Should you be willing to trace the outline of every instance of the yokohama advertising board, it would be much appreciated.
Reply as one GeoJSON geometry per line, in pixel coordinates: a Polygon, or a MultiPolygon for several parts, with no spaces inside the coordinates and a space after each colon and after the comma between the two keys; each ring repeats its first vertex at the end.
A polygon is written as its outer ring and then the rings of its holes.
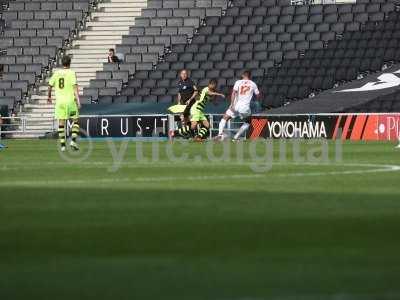
{"type": "Polygon", "coordinates": [[[397,140],[400,135],[400,113],[392,114],[350,114],[328,115],[257,115],[252,118],[251,127],[248,135],[250,139],[263,138],[299,138],[312,139],[317,138],[370,141],[375,140],[397,140]]]}

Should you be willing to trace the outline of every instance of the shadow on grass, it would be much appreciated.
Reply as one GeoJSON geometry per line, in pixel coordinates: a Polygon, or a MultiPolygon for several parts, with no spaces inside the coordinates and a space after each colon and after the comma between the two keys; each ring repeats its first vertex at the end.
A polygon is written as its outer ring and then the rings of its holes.
{"type": "Polygon", "coordinates": [[[0,205],[0,299],[7,299],[197,299],[269,299],[273,297],[304,296],[310,299],[333,299],[333,295],[351,295],[347,299],[378,299],[376,296],[400,292],[397,279],[400,272],[400,241],[397,236],[400,229],[400,204],[397,195],[385,195],[384,200],[368,194],[238,192],[158,191],[138,190],[134,191],[55,188],[14,189],[2,187],[0,205]],[[357,298],[357,295],[366,295],[372,298],[357,298]]]}

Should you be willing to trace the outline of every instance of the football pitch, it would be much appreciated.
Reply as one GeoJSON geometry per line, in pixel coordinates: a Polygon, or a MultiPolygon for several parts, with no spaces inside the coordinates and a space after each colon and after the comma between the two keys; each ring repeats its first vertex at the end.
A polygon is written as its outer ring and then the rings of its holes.
{"type": "Polygon", "coordinates": [[[82,141],[80,153],[58,153],[55,140],[5,140],[8,148],[0,151],[0,300],[43,299],[238,300],[301,300],[400,299],[400,152],[389,142],[352,142],[290,141],[222,143],[103,141],[82,141]]]}

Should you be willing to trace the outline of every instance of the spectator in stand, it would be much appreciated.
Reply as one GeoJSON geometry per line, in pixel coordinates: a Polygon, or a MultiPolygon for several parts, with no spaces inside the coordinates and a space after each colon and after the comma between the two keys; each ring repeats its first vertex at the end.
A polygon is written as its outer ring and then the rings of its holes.
{"type": "Polygon", "coordinates": [[[108,63],[118,63],[120,62],[119,58],[115,55],[115,51],[112,47],[110,50],[109,48],[108,59],[108,63]]]}

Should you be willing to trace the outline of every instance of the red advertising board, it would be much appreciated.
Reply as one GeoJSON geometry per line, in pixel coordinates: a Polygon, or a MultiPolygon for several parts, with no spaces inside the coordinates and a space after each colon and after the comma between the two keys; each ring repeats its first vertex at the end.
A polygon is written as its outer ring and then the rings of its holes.
{"type": "Polygon", "coordinates": [[[249,138],[253,139],[260,138],[306,138],[310,139],[315,138],[338,139],[359,141],[360,140],[368,141],[391,140],[398,140],[400,135],[400,113],[395,114],[349,114],[315,115],[259,115],[253,117],[249,134],[249,138]]]}

